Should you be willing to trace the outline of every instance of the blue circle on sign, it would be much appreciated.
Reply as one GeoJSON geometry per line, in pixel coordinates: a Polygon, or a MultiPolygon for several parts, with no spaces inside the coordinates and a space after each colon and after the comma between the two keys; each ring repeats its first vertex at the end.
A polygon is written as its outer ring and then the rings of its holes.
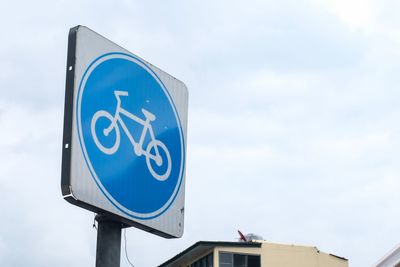
{"type": "Polygon", "coordinates": [[[86,163],[97,185],[110,202],[122,212],[134,218],[145,219],[151,219],[160,215],[168,209],[176,198],[182,182],[184,165],[184,146],[182,129],[176,109],[166,88],[156,73],[141,60],[135,56],[123,53],[107,53],[94,60],[86,70],[80,82],[78,92],[76,109],[78,136],[86,163]]]}

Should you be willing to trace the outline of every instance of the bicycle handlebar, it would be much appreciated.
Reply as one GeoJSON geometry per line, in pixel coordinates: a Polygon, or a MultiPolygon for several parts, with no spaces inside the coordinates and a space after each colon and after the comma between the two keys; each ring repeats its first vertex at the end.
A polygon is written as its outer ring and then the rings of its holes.
{"type": "Polygon", "coordinates": [[[128,96],[128,92],[126,91],[114,91],[114,93],[116,97],[121,96],[128,96]]]}

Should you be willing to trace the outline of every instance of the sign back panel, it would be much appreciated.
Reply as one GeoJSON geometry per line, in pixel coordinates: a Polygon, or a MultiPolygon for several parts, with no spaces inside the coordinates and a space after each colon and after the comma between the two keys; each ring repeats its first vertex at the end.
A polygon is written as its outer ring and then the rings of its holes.
{"type": "Polygon", "coordinates": [[[68,50],[64,127],[62,174],[62,192],[65,199],[75,205],[97,212],[106,212],[125,223],[165,237],[179,237],[183,235],[184,217],[185,163],[188,95],[186,86],[180,81],[82,25],[70,30],[68,50]]]}

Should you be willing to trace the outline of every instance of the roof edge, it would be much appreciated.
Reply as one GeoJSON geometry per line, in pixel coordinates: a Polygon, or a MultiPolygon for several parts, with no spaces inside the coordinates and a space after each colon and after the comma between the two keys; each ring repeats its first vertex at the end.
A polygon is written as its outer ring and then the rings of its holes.
{"type": "Polygon", "coordinates": [[[259,242],[239,242],[219,241],[199,241],[194,244],[176,255],[158,266],[159,267],[167,266],[192,250],[200,246],[207,246],[214,247],[214,248],[218,246],[227,247],[249,247],[260,248],[263,244],[259,242]]]}

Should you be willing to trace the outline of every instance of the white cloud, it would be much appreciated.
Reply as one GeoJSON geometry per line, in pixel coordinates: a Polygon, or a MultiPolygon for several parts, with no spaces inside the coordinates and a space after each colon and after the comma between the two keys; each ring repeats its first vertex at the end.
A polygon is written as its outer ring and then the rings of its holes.
{"type": "Polygon", "coordinates": [[[390,147],[391,143],[390,133],[385,132],[381,133],[375,133],[364,136],[345,137],[341,139],[335,140],[326,140],[323,142],[317,142],[314,145],[315,152],[319,154],[328,154],[331,156],[340,158],[343,160],[354,160],[371,153],[375,153],[380,150],[386,150],[390,147]]]}
{"type": "Polygon", "coordinates": [[[326,1],[316,0],[311,0],[322,6],[330,12],[334,13],[337,17],[353,31],[360,30],[367,31],[367,32],[372,30],[375,23],[376,15],[374,11],[376,2],[368,0],[330,0],[326,1]]]}

